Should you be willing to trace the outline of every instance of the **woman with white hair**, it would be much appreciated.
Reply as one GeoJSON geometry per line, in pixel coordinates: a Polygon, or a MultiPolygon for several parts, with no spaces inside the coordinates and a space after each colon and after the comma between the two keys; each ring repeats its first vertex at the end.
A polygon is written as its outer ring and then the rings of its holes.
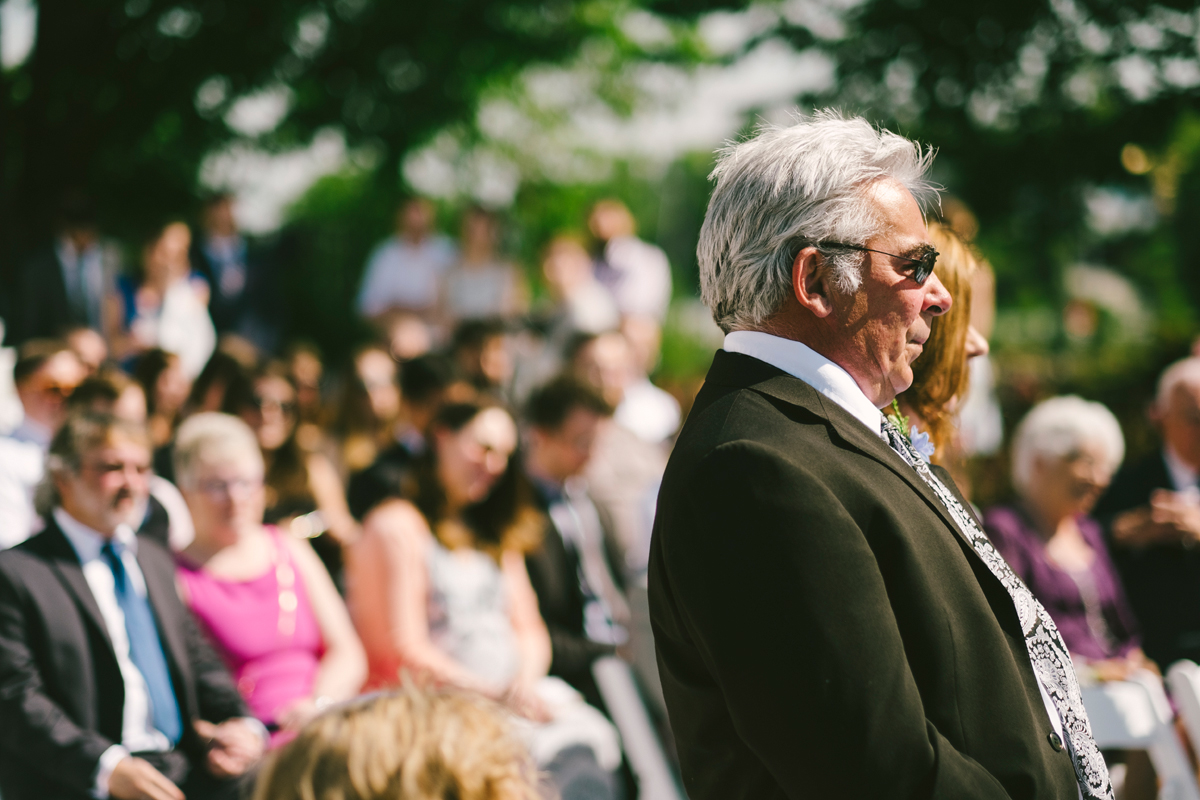
{"type": "Polygon", "coordinates": [[[366,676],[366,657],[346,609],[328,573],[308,543],[261,523],[264,510],[264,462],[255,433],[240,418],[218,413],[200,413],[188,419],[178,430],[174,453],[176,478],[195,522],[195,539],[179,554],[178,581],[183,598],[224,657],[250,709],[272,732],[273,745],[289,738],[326,705],[356,696],[366,676]]]}
{"type": "Polygon", "coordinates": [[[1049,398],[1032,409],[1017,428],[1012,447],[1012,479],[1019,499],[1015,505],[993,508],[984,515],[985,529],[1002,555],[1048,610],[1079,668],[1086,665],[1097,680],[1121,680],[1149,663],[1141,650],[1136,624],[1096,521],[1088,515],[1124,457],[1124,440],[1117,420],[1104,405],[1073,396],[1049,398]]]}

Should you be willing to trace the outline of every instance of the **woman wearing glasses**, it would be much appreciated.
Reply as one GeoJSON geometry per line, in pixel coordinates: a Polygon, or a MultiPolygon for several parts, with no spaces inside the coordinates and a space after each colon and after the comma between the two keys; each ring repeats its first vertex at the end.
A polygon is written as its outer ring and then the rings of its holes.
{"type": "Polygon", "coordinates": [[[261,522],[264,505],[264,464],[254,432],[235,416],[204,412],[191,418],[180,427],[175,448],[175,473],[195,523],[195,540],[179,554],[178,581],[183,598],[222,654],[252,712],[272,730],[272,745],[288,739],[324,706],[356,695],[366,675],[366,658],[343,603],[321,562],[307,543],[261,522]]]}
{"type": "Polygon", "coordinates": [[[340,583],[342,568],[342,548],[358,538],[361,530],[349,511],[340,477],[332,461],[323,448],[324,441],[317,427],[299,425],[296,389],[285,364],[273,361],[261,369],[248,381],[238,382],[226,404],[255,432],[265,463],[265,522],[276,525],[300,538],[309,538],[331,575],[340,583]]]}

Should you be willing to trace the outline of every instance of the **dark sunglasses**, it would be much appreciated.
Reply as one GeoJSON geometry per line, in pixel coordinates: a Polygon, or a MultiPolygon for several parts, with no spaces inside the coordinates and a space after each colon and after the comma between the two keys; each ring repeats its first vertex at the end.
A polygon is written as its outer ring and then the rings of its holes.
{"type": "Polygon", "coordinates": [[[923,285],[934,270],[939,253],[930,245],[924,245],[920,256],[913,257],[889,253],[854,244],[834,242],[822,242],[817,248],[836,248],[877,253],[900,259],[913,264],[911,275],[912,279],[918,284],[923,285]]]}

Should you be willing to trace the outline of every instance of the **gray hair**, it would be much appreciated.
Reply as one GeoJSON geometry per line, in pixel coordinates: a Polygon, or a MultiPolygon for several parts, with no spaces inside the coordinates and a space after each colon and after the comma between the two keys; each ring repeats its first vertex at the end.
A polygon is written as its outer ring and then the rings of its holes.
{"type": "Polygon", "coordinates": [[[1110,410],[1101,403],[1088,401],[1076,396],[1059,396],[1039,403],[1021,421],[1014,435],[1012,458],[1012,478],[1014,486],[1023,495],[1032,487],[1033,467],[1038,457],[1062,458],[1076,452],[1087,442],[1098,442],[1104,449],[1109,473],[1114,472],[1124,458],[1125,444],[1120,425],[1110,410]]]}
{"type": "Polygon", "coordinates": [[[1165,411],[1175,390],[1181,386],[1200,386],[1200,358],[1194,357],[1188,357],[1173,363],[1162,374],[1158,382],[1155,405],[1158,412],[1165,411]]]}
{"type": "Polygon", "coordinates": [[[177,485],[191,488],[197,465],[201,462],[222,462],[251,463],[261,470],[264,464],[262,453],[257,439],[252,429],[238,417],[216,412],[204,412],[190,417],[180,427],[176,436],[173,460],[177,485]]]}
{"type": "Polygon", "coordinates": [[[52,439],[47,453],[43,478],[35,490],[34,501],[35,511],[41,516],[46,516],[62,502],[55,478],[66,473],[79,474],[84,454],[108,444],[114,437],[121,436],[150,450],[151,441],[145,425],[106,414],[86,411],[70,415],[52,439]]]}
{"type": "MultiPolygon", "coordinates": [[[[753,138],[723,148],[710,178],[716,180],[697,246],[702,299],[723,331],[756,328],[781,307],[792,288],[792,262],[803,247],[829,242],[862,245],[883,231],[883,223],[864,190],[878,180],[892,178],[905,186],[924,209],[937,203],[937,189],[924,178],[933,160],[933,151],[901,136],[874,127],[861,117],[846,118],[836,111],[823,110],[790,126],[761,125],[753,138]]],[[[830,264],[835,288],[848,294],[859,290],[866,254],[857,251],[819,248],[830,264]]]]}

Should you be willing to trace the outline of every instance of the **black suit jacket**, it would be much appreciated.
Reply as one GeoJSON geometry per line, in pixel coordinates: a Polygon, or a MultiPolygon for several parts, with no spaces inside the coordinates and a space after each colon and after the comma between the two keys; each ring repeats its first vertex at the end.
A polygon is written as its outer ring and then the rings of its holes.
{"type": "MultiPolygon", "coordinates": [[[[51,518],[46,530],[15,548],[0,553],[0,792],[6,800],[89,799],[98,762],[102,752],[121,740],[124,687],[105,623],[71,544],[51,518]]],[[[185,726],[184,735],[177,749],[195,764],[204,762],[204,747],[189,724],[198,718],[215,722],[250,715],[228,673],[175,593],[173,557],[151,539],[139,538],[137,558],[145,579],[185,726]]]]}
{"type": "Polygon", "coordinates": [[[218,334],[234,333],[247,339],[266,352],[272,352],[277,348],[284,323],[285,302],[280,290],[275,258],[254,243],[247,242],[245,284],[241,291],[232,295],[225,294],[216,275],[216,270],[204,247],[205,237],[202,233],[194,239],[189,256],[192,267],[210,286],[209,313],[218,334]]]}
{"type": "MultiPolygon", "coordinates": [[[[526,567],[539,604],[539,609],[550,635],[552,650],[550,674],[560,677],[581,692],[592,706],[603,708],[604,704],[591,672],[591,666],[599,657],[616,654],[615,646],[594,642],[586,636],[584,616],[585,600],[579,581],[580,558],[576,550],[568,548],[550,516],[545,514],[546,523],[541,545],[526,556],[526,567]]],[[[543,492],[536,491],[540,508],[547,512],[549,503],[543,492]]]]}
{"type": "Polygon", "coordinates": [[[13,318],[10,324],[11,330],[5,340],[10,344],[17,344],[30,339],[56,337],[64,330],[75,325],[87,325],[87,320],[81,317],[73,310],[69,301],[60,262],[53,246],[47,246],[32,254],[21,266],[17,274],[12,310],[13,318]]]}
{"type": "MultiPolygon", "coordinates": [[[[793,798],[995,800],[1074,800],[1079,790],[1068,754],[1053,747],[1047,718],[1012,599],[963,537],[931,490],[875,433],[808,385],[754,358],[719,351],[677,442],[661,490],[651,549],[649,600],[662,684],[690,800],[793,798]]],[[[942,481],[954,487],[945,471],[935,468],[942,481]]]]}
{"type": "Polygon", "coordinates": [[[1093,514],[1101,523],[1109,537],[1110,549],[1134,613],[1141,627],[1144,652],[1165,670],[1173,661],[1183,658],[1200,661],[1200,550],[1187,548],[1180,544],[1159,544],[1135,548],[1118,546],[1111,538],[1111,522],[1120,513],[1148,505],[1152,493],[1158,489],[1175,490],[1161,451],[1138,462],[1126,465],[1117,473],[1105,495],[1098,502],[1093,514]]]}

